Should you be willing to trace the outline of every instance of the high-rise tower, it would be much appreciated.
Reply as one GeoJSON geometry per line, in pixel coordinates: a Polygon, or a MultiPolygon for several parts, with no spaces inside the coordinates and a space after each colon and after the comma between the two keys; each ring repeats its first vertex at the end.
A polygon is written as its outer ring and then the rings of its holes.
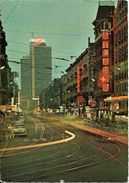
{"type": "Polygon", "coordinates": [[[45,88],[49,87],[48,86],[52,80],[52,64],[51,47],[48,47],[45,42],[45,40],[40,36],[38,36],[33,39],[31,39],[30,46],[30,55],[26,57],[23,57],[22,61],[21,70],[21,100],[23,105],[23,102],[26,106],[30,108],[34,103],[33,104],[32,100],[37,98],[38,99],[42,94],[45,88]]]}
{"type": "Polygon", "coordinates": [[[32,99],[32,62],[30,56],[24,56],[21,60],[21,102],[23,107],[25,108],[27,108],[25,107],[30,108],[32,99]]]}
{"type": "Polygon", "coordinates": [[[30,55],[32,59],[32,97],[36,97],[40,95],[42,91],[43,90],[48,87],[48,86],[52,80],[52,62],[51,51],[51,47],[46,46],[45,40],[42,37],[38,36],[31,40],[30,47],[30,55]]]}

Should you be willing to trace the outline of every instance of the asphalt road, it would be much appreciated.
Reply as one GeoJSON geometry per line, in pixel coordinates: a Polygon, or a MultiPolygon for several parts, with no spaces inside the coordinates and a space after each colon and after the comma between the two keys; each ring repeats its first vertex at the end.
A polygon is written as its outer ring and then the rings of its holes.
{"type": "Polygon", "coordinates": [[[77,129],[66,124],[54,120],[56,119],[51,120],[44,118],[40,119],[35,117],[30,116],[26,116],[26,124],[28,132],[28,137],[15,137],[7,144],[7,148],[15,147],[14,149],[8,150],[0,151],[1,157],[1,172],[2,180],[8,182],[74,182],[126,182],[128,174],[128,156],[127,147],[124,145],[117,144],[102,140],[83,131],[77,129]],[[69,138],[70,134],[65,133],[65,129],[75,135],[74,139],[64,143],[62,140],[69,138]],[[57,144],[53,145],[40,146],[41,144],[50,143],[54,141],[62,141],[62,143],[57,144]],[[27,147],[24,149],[17,149],[17,147],[22,147],[27,147]]]}

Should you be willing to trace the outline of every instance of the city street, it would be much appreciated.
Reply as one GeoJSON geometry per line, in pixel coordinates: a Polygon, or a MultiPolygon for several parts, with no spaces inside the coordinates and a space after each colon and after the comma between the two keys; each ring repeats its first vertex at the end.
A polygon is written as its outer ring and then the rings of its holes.
{"type": "Polygon", "coordinates": [[[27,137],[15,137],[8,143],[4,149],[0,151],[1,157],[2,155],[1,162],[2,166],[1,170],[2,180],[9,182],[33,182],[57,182],[61,181],[68,182],[89,182],[93,181],[98,182],[123,182],[127,181],[127,169],[128,167],[127,162],[128,154],[126,145],[118,143],[112,143],[111,141],[107,141],[96,136],[91,135],[84,131],[75,128],[68,123],[65,123],[56,119],[56,116],[52,119],[47,116],[39,115],[34,115],[30,114],[25,116],[27,131],[28,134],[27,137]]]}
{"type": "Polygon", "coordinates": [[[62,183],[69,182],[128,182],[128,75],[128,2],[125,0],[110,0],[106,1],[102,0],[50,0],[0,0],[0,178],[1,182],[58,182],[62,183]]]}

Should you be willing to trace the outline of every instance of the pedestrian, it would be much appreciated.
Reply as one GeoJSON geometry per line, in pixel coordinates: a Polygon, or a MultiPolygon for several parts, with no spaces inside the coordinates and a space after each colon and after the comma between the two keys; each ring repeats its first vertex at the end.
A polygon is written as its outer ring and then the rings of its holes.
{"type": "Polygon", "coordinates": [[[3,124],[5,120],[5,115],[1,110],[0,112],[0,123],[3,124]]]}

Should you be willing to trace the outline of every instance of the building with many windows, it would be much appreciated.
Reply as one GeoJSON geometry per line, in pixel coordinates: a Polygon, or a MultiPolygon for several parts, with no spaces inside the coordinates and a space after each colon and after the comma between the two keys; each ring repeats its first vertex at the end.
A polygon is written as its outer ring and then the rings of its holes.
{"type": "Polygon", "coordinates": [[[42,94],[44,89],[48,87],[52,80],[52,64],[51,47],[48,47],[45,42],[45,41],[42,37],[38,36],[31,40],[30,45],[30,56],[25,57],[22,59],[21,74],[21,98],[24,104],[24,100],[26,102],[28,107],[35,106],[36,108],[37,102],[35,102],[36,99],[39,100],[39,98],[42,94]]]}
{"type": "Polygon", "coordinates": [[[113,19],[113,25],[112,30],[114,39],[113,42],[113,52],[114,58],[113,57],[114,70],[114,84],[113,82],[114,88],[114,92],[112,96],[114,97],[110,98],[109,98],[105,101],[110,101],[111,103],[111,108],[113,108],[120,113],[122,113],[127,114],[128,110],[128,30],[127,11],[127,1],[123,0],[118,0],[117,6],[114,12],[113,19]],[[117,108],[115,107],[116,105],[117,107],[117,108]]]}
{"type": "Polygon", "coordinates": [[[40,44],[38,44],[36,39],[35,39],[31,41],[30,46],[30,54],[32,61],[32,97],[36,97],[40,95],[42,91],[43,90],[48,87],[50,83],[52,80],[52,60],[51,51],[51,47],[46,46],[46,44],[42,38],[42,40],[40,44]]]}
{"type": "Polygon", "coordinates": [[[123,0],[118,0],[116,8],[111,0],[109,4],[103,4],[106,2],[99,2],[98,10],[96,16],[95,20],[93,21],[95,40],[92,44],[88,38],[88,46],[72,64],[66,69],[66,73],[61,78],[61,97],[61,104],[65,104],[68,108],[71,104],[79,107],[82,106],[86,106],[94,108],[94,115],[99,119],[103,118],[104,119],[111,122],[114,121],[114,116],[120,115],[121,113],[127,114],[128,104],[127,105],[128,95],[128,47],[127,8],[127,1],[123,0]]]}
{"type": "Polygon", "coordinates": [[[31,70],[32,64],[31,57],[29,56],[24,56],[21,61],[21,100],[22,106],[29,108],[30,108],[32,100],[32,68],[31,70]]]}
{"type": "Polygon", "coordinates": [[[107,96],[110,96],[113,91],[113,76],[112,78],[113,70],[113,54],[112,56],[113,45],[112,40],[113,42],[113,36],[111,30],[111,29],[113,25],[112,20],[113,22],[112,18],[114,10],[115,7],[112,5],[105,6],[101,5],[99,5],[97,13],[96,18],[93,23],[94,27],[95,41],[95,49],[96,55],[94,64],[94,68],[95,86],[95,97],[98,104],[101,103],[100,105],[102,105],[102,103],[103,99],[107,96]]]}
{"type": "Polygon", "coordinates": [[[90,42],[90,38],[88,38],[88,46],[75,61],[74,63],[69,66],[66,70],[66,74],[67,73],[63,78],[62,76],[63,87],[64,85],[65,89],[63,93],[63,100],[67,103],[65,104],[70,105],[70,103],[75,103],[79,106],[82,105],[80,106],[88,105],[89,96],[93,95],[94,88],[93,75],[93,59],[95,55],[94,52],[94,43],[92,43],[90,42]]]}

